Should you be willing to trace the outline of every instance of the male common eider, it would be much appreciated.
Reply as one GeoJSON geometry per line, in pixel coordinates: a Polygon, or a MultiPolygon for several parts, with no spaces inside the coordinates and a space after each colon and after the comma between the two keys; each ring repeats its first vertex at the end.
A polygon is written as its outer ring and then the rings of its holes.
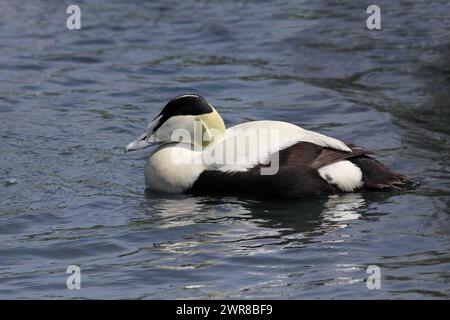
{"type": "Polygon", "coordinates": [[[144,133],[125,147],[125,152],[144,148],[155,145],[145,165],[145,183],[151,189],[164,192],[179,193],[223,193],[240,195],[244,194],[268,197],[296,198],[304,196],[328,195],[365,189],[387,189],[404,187],[409,181],[407,177],[392,171],[370,156],[370,152],[364,149],[315,132],[309,131],[289,123],[278,121],[251,121],[226,129],[223,120],[216,110],[201,96],[190,94],[176,97],[170,101],[149,125],[144,133]]]}

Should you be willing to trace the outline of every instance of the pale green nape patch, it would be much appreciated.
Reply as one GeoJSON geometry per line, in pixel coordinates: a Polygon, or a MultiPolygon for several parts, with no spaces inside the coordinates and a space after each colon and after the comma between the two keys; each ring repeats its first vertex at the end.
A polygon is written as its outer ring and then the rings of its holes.
{"type": "Polygon", "coordinates": [[[206,114],[198,115],[197,119],[202,122],[202,146],[205,147],[209,145],[218,141],[225,135],[226,129],[224,122],[222,118],[217,111],[213,107],[213,112],[206,114]]]}

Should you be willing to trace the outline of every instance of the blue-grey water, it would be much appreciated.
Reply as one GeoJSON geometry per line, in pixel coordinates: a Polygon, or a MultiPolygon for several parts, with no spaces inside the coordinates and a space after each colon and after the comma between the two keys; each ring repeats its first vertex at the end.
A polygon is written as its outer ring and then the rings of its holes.
{"type": "Polygon", "coordinates": [[[368,1],[218,1],[76,1],[81,9],[81,30],[66,29],[66,9],[71,1],[1,1],[0,11],[0,298],[104,298],[165,299],[172,298],[367,299],[450,298],[449,210],[450,196],[450,6],[448,1],[375,1],[382,10],[381,30],[369,31],[366,27],[368,1]],[[230,197],[200,197],[158,194],[144,190],[143,167],[147,150],[124,155],[123,146],[135,138],[171,97],[185,93],[197,93],[206,97],[222,114],[228,126],[257,118],[287,121],[375,150],[383,163],[421,182],[418,188],[404,192],[348,194],[329,199],[283,202],[230,197]],[[81,269],[81,290],[66,289],[67,266],[78,265],[81,269]],[[368,290],[366,283],[369,265],[378,265],[381,275],[381,289],[368,290]]]}

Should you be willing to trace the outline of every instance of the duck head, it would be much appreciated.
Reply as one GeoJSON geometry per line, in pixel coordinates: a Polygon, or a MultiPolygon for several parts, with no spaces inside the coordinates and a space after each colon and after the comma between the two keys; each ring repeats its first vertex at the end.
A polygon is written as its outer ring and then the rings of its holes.
{"type": "Polygon", "coordinates": [[[147,127],[144,133],[140,135],[137,139],[125,146],[125,152],[141,149],[155,144],[170,143],[186,143],[201,147],[205,147],[221,139],[225,133],[225,128],[224,121],[215,109],[202,97],[198,95],[190,94],[176,97],[169,102],[147,127]]]}

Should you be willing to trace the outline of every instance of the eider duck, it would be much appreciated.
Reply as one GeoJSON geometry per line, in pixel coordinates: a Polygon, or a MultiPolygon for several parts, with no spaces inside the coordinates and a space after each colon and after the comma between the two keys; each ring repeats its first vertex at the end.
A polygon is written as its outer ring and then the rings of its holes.
{"type": "Polygon", "coordinates": [[[153,120],[142,135],[125,147],[125,152],[154,146],[145,165],[145,182],[148,188],[158,191],[172,193],[249,195],[280,198],[294,198],[329,195],[357,191],[363,189],[384,189],[403,188],[410,180],[406,177],[387,168],[370,156],[371,152],[355,145],[343,142],[325,135],[304,129],[296,125],[279,121],[251,121],[226,129],[222,118],[212,105],[199,95],[188,94],[173,98],[153,120]]]}

